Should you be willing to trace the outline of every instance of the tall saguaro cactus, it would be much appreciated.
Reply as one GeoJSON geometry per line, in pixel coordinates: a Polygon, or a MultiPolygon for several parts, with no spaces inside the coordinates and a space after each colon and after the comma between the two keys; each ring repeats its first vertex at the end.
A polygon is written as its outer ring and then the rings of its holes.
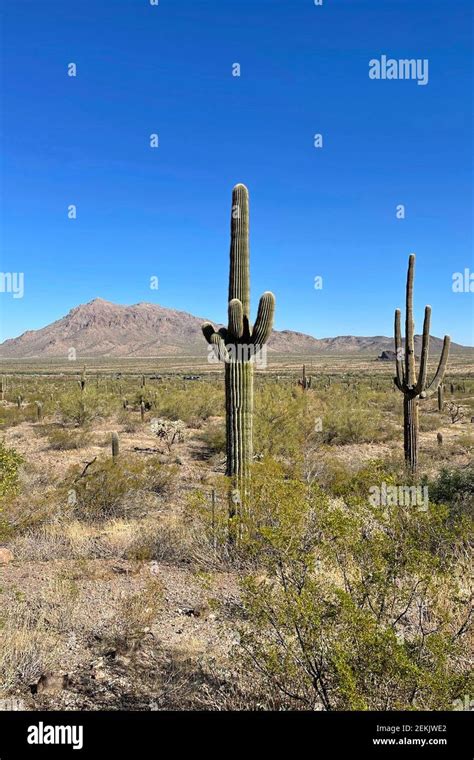
{"type": "Polygon", "coordinates": [[[394,381],[397,387],[404,395],[404,445],[405,461],[411,473],[415,475],[417,470],[419,421],[418,416],[419,400],[426,398],[436,392],[444,377],[449,353],[450,337],[446,335],[444,339],[442,351],[437,370],[431,383],[427,384],[427,377],[429,350],[431,307],[425,306],[420,365],[418,376],[416,375],[414,333],[413,304],[413,291],[415,260],[415,254],[409,256],[406,293],[405,338],[405,351],[403,355],[401,331],[401,313],[398,308],[395,312],[395,330],[396,374],[394,381]]]}
{"type": "Polygon", "coordinates": [[[250,322],[249,224],[249,200],[247,188],[242,184],[238,184],[233,188],[232,201],[230,258],[230,270],[228,300],[228,326],[217,331],[211,323],[207,322],[202,325],[203,334],[219,358],[225,362],[226,433],[227,475],[233,478],[236,489],[240,490],[243,480],[247,477],[252,458],[253,378],[253,361],[271,334],[275,303],[275,298],[272,292],[265,292],[260,299],[256,322],[252,329],[250,322]]]}

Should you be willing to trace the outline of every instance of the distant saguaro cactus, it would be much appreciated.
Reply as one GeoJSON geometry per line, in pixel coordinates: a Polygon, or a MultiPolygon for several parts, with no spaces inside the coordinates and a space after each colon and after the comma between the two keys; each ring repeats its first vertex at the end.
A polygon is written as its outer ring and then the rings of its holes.
{"type": "Polygon", "coordinates": [[[145,418],[145,404],[144,400],[141,400],[140,405],[140,409],[141,421],[143,422],[145,418]]]}
{"type": "Polygon", "coordinates": [[[82,392],[83,391],[84,391],[86,384],[86,373],[87,375],[86,365],[84,365],[79,382],[80,387],[82,392]]]}
{"type": "Polygon", "coordinates": [[[36,410],[36,418],[37,422],[42,422],[43,418],[43,406],[41,402],[36,400],[35,404],[36,410]]]}
{"type": "Polygon", "coordinates": [[[17,406],[20,409],[22,405],[22,403],[23,397],[20,395],[18,395],[16,400],[17,406]]]}
{"type": "Polygon", "coordinates": [[[310,388],[311,388],[311,377],[308,378],[306,375],[306,368],[304,364],[303,365],[302,372],[302,376],[298,381],[298,385],[300,385],[304,391],[310,388]]]}
{"type": "Polygon", "coordinates": [[[203,323],[202,330],[205,338],[214,349],[215,355],[225,362],[226,434],[227,475],[233,478],[235,491],[240,491],[243,481],[248,475],[252,457],[253,388],[253,361],[271,334],[275,304],[275,298],[272,292],[265,292],[260,299],[255,326],[250,325],[249,221],[249,200],[247,187],[238,183],[233,189],[232,199],[229,288],[228,295],[228,326],[217,331],[210,322],[203,323]]]}
{"type": "Polygon", "coordinates": [[[397,387],[404,395],[404,445],[405,461],[408,468],[414,476],[417,471],[419,442],[418,438],[419,426],[418,412],[419,408],[419,399],[423,399],[435,393],[443,379],[445,372],[449,353],[450,337],[446,335],[444,339],[442,351],[437,370],[431,383],[427,385],[427,378],[430,332],[431,306],[425,308],[420,365],[418,377],[416,375],[414,339],[413,294],[415,255],[411,254],[409,258],[406,292],[405,339],[405,351],[403,353],[401,331],[401,312],[397,308],[395,312],[395,328],[396,374],[394,381],[397,387]]]}
{"type": "Polygon", "coordinates": [[[114,458],[118,457],[119,453],[119,437],[117,433],[113,431],[111,439],[112,457],[114,458]]]}
{"type": "Polygon", "coordinates": [[[0,400],[4,400],[4,398],[6,387],[6,381],[4,375],[0,376],[0,400]]]}

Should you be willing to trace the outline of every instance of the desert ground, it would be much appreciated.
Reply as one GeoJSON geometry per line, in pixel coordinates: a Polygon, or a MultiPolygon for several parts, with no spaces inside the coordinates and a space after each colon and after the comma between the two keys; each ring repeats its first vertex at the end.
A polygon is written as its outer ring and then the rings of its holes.
{"type": "MultiPolygon", "coordinates": [[[[347,709],[448,708],[455,697],[466,693],[471,649],[469,630],[471,596],[467,539],[456,521],[472,511],[474,427],[474,364],[471,357],[453,356],[444,383],[444,409],[439,412],[437,394],[420,404],[420,484],[427,485],[435,508],[444,508],[445,547],[424,547],[438,565],[455,560],[445,574],[460,581],[455,598],[440,579],[431,616],[442,615],[430,633],[441,630],[461,647],[443,653],[436,665],[426,663],[427,644],[424,639],[418,654],[419,684],[412,672],[413,663],[401,666],[386,694],[378,687],[367,694],[354,662],[348,680],[336,652],[328,669],[332,708],[317,696],[309,706],[308,689],[293,662],[286,673],[270,672],[271,651],[260,655],[266,634],[258,629],[259,616],[242,590],[248,580],[268,583],[272,565],[263,563],[250,540],[229,544],[225,479],[225,431],[223,370],[188,358],[69,362],[4,361],[0,368],[5,382],[0,407],[0,444],[2,483],[0,506],[0,700],[19,699],[25,709],[233,710],[282,708],[347,709]],[[119,450],[112,455],[112,433],[117,433],[119,450]],[[439,685],[447,672],[452,689],[439,685]],[[254,637],[246,644],[246,630],[254,637]]],[[[267,369],[256,372],[254,438],[256,482],[269,472],[297,488],[318,489],[316,498],[343,515],[365,507],[370,487],[382,481],[406,484],[403,462],[402,396],[393,385],[393,364],[368,357],[271,357],[267,369]],[[312,385],[305,391],[299,384],[303,362],[312,385]]],[[[399,613],[379,624],[397,632],[402,622],[410,632],[418,611],[407,591],[399,613]]],[[[384,554],[380,572],[385,592],[396,607],[395,592],[407,578],[389,578],[384,554]]],[[[335,587],[344,582],[331,564],[335,587]]]]}

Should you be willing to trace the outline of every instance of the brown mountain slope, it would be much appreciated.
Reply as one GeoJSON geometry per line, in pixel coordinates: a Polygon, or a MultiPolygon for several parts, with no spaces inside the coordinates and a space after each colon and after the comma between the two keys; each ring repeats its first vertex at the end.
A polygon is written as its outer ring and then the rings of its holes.
{"type": "MultiPolygon", "coordinates": [[[[204,320],[188,313],[149,303],[140,303],[130,306],[117,305],[96,297],[92,302],[73,308],[66,316],[38,330],[26,332],[16,338],[7,340],[0,345],[0,358],[37,358],[66,356],[71,347],[82,357],[140,357],[192,355],[205,355],[207,348],[201,332],[201,325],[204,320]]],[[[286,330],[274,332],[267,347],[270,351],[281,354],[360,353],[376,355],[382,351],[393,348],[393,339],[384,336],[368,337],[345,336],[320,339],[302,333],[286,330]]],[[[439,338],[431,338],[432,350],[436,353],[442,344],[439,338]]],[[[419,349],[420,337],[415,339],[419,349]]],[[[463,348],[454,344],[454,350],[463,348]]]]}

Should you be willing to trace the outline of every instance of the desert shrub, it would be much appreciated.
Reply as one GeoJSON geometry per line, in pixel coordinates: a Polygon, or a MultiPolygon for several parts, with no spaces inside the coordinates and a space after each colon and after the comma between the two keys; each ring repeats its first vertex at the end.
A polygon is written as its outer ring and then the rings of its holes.
{"type": "Polygon", "coordinates": [[[426,413],[422,405],[420,405],[419,424],[421,432],[430,432],[439,429],[439,415],[426,413]]]}
{"type": "Polygon", "coordinates": [[[19,490],[19,469],[24,459],[12,448],[7,448],[3,441],[0,441],[0,540],[4,540],[9,537],[12,531],[11,522],[6,511],[6,507],[19,490]]]}
{"type": "Polygon", "coordinates": [[[367,500],[371,494],[370,487],[379,486],[384,482],[387,486],[407,484],[407,476],[402,457],[397,455],[384,459],[372,459],[361,463],[344,461],[340,456],[335,456],[333,447],[326,445],[313,452],[306,466],[305,476],[308,482],[316,481],[323,490],[332,496],[345,499],[348,504],[352,500],[367,500]]]}
{"type": "Polygon", "coordinates": [[[182,523],[175,520],[161,520],[153,524],[140,524],[137,531],[124,550],[124,557],[129,560],[169,562],[181,560],[186,554],[186,537],[184,533],[182,523]]]}
{"type": "Polygon", "coordinates": [[[141,429],[141,425],[140,418],[136,414],[134,415],[129,411],[125,410],[121,410],[117,417],[117,422],[119,426],[123,429],[123,431],[129,434],[134,434],[141,429]]]}
{"type": "Polygon", "coordinates": [[[34,614],[30,613],[29,617],[23,616],[21,623],[16,623],[10,618],[3,615],[0,621],[0,693],[6,694],[21,685],[26,686],[37,680],[41,674],[55,663],[57,639],[47,628],[40,626],[34,614]]]}
{"type": "Polygon", "coordinates": [[[5,429],[18,425],[27,420],[31,422],[30,411],[27,407],[22,407],[20,410],[16,405],[11,407],[4,406],[0,406],[0,426],[5,429]]]}
{"type": "Polygon", "coordinates": [[[354,500],[365,501],[370,497],[370,488],[374,486],[380,486],[383,481],[387,486],[406,483],[407,476],[401,463],[396,460],[392,461],[388,460],[375,459],[367,462],[353,472],[342,465],[333,471],[333,478],[329,486],[329,490],[333,495],[344,498],[348,503],[354,500]]]}
{"type": "Polygon", "coordinates": [[[305,442],[314,430],[314,418],[308,408],[308,400],[306,395],[301,392],[299,388],[289,388],[273,382],[269,382],[261,387],[257,387],[255,394],[254,427],[254,453],[259,457],[269,457],[280,458],[296,462],[301,459],[305,442]]]}
{"type": "Polygon", "coordinates": [[[320,415],[322,419],[320,438],[322,443],[337,445],[377,441],[386,439],[391,433],[387,420],[383,420],[379,409],[374,403],[370,403],[370,394],[362,392],[355,394],[342,389],[335,389],[327,397],[321,408],[320,415]]]}
{"type": "Polygon", "coordinates": [[[115,609],[112,621],[101,632],[103,643],[116,649],[120,652],[133,651],[139,647],[150,631],[150,627],[154,622],[163,603],[163,587],[159,579],[152,579],[147,581],[143,588],[132,594],[123,595],[115,601],[115,609]]]}
{"type": "Polygon", "coordinates": [[[52,578],[37,590],[33,598],[16,591],[2,594],[2,604],[0,612],[0,693],[7,693],[19,687],[26,687],[37,681],[40,676],[50,669],[57,667],[61,656],[64,652],[64,640],[61,635],[72,630],[78,608],[78,590],[76,585],[58,578],[52,578]]]}
{"type": "Polygon", "coordinates": [[[47,430],[47,436],[50,449],[58,451],[59,450],[65,451],[68,450],[80,449],[89,445],[91,441],[91,434],[83,430],[74,430],[57,427],[47,430]]]}
{"type": "Polygon", "coordinates": [[[449,524],[447,509],[432,504],[425,513],[405,507],[377,508],[364,501],[348,506],[323,498],[318,487],[302,488],[300,482],[285,481],[275,470],[268,476],[263,472],[254,497],[253,508],[260,517],[252,522],[253,541],[258,550],[259,570],[242,576],[242,606],[246,618],[240,629],[240,646],[246,665],[265,677],[271,689],[286,696],[289,706],[310,709],[341,710],[452,709],[453,700],[469,691],[469,669],[465,651],[469,614],[469,597],[456,578],[468,570],[463,565],[466,534],[449,524]],[[433,540],[439,542],[433,551],[433,540]]]}
{"type": "Polygon", "coordinates": [[[143,498],[145,494],[163,495],[171,491],[176,477],[176,470],[168,466],[161,465],[155,457],[143,461],[121,457],[116,461],[111,459],[99,462],[93,462],[86,472],[81,473],[81,468],[74,468],[72,474],[62,486],[62,491],[67,493],[67,499],[76,517],[81,520],[103,520],[112,517],[124,517],[134,512],[142,512],[144,505],[143,498]]]}
{"type": "Polygon", "coordinates": [[[168,386],[159,393],[154,406],[160,415],[171,420],[182,420],[188,424],[195,419],[205,420],[212,416],[223,414],[224,410],[224,396],[222,383],[216,384],[206,382],[205,387],[202,381],[186,383],[186,387],[179,387],[175,385],[168,386]]]}
{"type": "Polygon", "coordinates": [[[436,479],[428,482],[428,487],[430,498],[433,502],[445,504],[449,505],[455,512],[462,512],[473,515],[474,513],[474,467],[470,466],[463,469],[443,469],[436,479]]]}
{"type": "Polygon", "coordinates": [[[97,418],[106,418],[112,413],[114,399],[110,399],[97,391],[97,389],[91,386],[86,386],[85,392],[81,392],[79,388],[74,388],[62,394],[59,401],[59,409],[63,423],[82,426],[97,418]]]}
{"type": "Polygon", "coordinates": [[[3,441],[0,441],[0,500],[8,495],[12,495],[18,490],[18,470],[23,461],[22,457],[12,448],[8,448],[3,441]]]}
{"type": "Polygon", "coordinates": [[[451,448],[454,452],[458,453],[465,453],[474,454],[474,435],[467,433],[463,434],[459,435],[451,442],[451,448]]]}
{"type": "Polygon", "coordinates": [[[204,443],[211,454],[217,454],[224,453],[226,449],[226,433],[224,420],[217,422],[213,422],[200,432],[197,438],[204,443]]]}

